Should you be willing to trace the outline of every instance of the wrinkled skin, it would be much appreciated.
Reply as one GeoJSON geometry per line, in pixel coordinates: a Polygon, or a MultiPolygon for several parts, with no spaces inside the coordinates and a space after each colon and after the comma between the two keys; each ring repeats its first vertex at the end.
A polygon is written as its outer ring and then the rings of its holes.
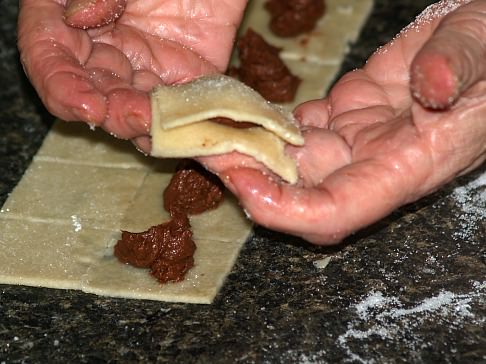
{"type": "MultiPolygon", "coordinates": [[[[486,91],[485,72],[486,46],[486,1],[474,1],[458,8],[447,16],[427,23],[416,24],[372,56],[364,68],[345,75],[335,86],[324,100],[310,102],[299,106],[295,112],[305,129],[306,145],[301,148],[290,147],[288,151],[298,162],[301,179],[299,184],[293,186],[278,182],[267,173],[260,172],[261,166],[254,165],[255,169],[233,167],[235,160],[227,157],[206,161],[220,170],[220,175],[254,220],[267,227],[299,236],[318,244],[336,243],[355,231],[382,218],[398,207],[434,191],[458,175],[465,173],[484,162],[486,153],[486,91]]],[[[439,15],[446,5],[442,2],[432,10],[439,15]]]]}
{"type": "Polygon", "coordinates": [[[198,1],[172,0],[21,0],[18,23],[19,47],[22,62],[26,72],[48,110],[54,115],[67,121],[81,120],[103,128],[119,138],[134,139],[141,149],[148,151],[150,147],[147,135],[151,118],[148,92],[157,84],[170,84],[184,82],[201,75],[225,71],[236,30],[247,0],[202,0],[198,1]],[[74,24],[77,28],[69,26],[65,23],[74,24]]]}
{"type": "MultiPolygon", "coordinates": [[[[306,145],[301,148],[289,147],[288,151],[299,163],[300,182],[292,186],[280,182],[256,162],[236,153],[202,159],[210,169],[218,173],[255,221],[267,227],[296,235],[318,244],[336,243],[349,234],[385,216],[398,207],[434,191],[455,177],[480,165],[486,156],[486,92],[485,88],[486,28],[486,0],[477,0],[464,5],[444,17],[444,3],[437,4],[434,13],[442,16],[430,22],[415,25],[371,57],[366,66],[343,77],[325,99],[302,104],[295,112],[305,131],[306,145]]],[[[201,74],[222,71],[226,66],[235,26],[241,17],[244,1],[213,1],[218,12],[210,21],[178,18],[163,28],[155,28],[156,11],[171,3],[174,9],[183,2],[162,0],[128,1],[125,11],[114,24],[90,31],[67,28],[62,21],[63,6],[52,0],[23,0],[19,22],[19,45],[27,72],[49,110],[65,120],[83,120],[98,125],[121,137],[134,138],[140,147],[146,150],[150,147],[146,137],[150,111],[147,92],[154,84],[183,82],[201,74]],[[217,20],[229,30],[227,34],[211,27],[217,20]]],[[[197,8],[205,14],[211,1],[201,1],[197,8]]],[[[201,13],[183,9],[177,15],[201,13]]]]}

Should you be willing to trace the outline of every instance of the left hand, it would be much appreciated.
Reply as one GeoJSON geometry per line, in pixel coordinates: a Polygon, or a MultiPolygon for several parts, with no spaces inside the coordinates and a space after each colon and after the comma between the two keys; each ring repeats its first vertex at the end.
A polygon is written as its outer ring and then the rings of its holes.
{"type": "Polygon", "coordinates": [[[479,166],[486,159],[486,66],[486,0],[477,0],[461,6],[446,16],[438,17],[437,14],[445,14],[451,3],[446,1],[434,4],[428,13],[435,15],[435,19],[420,18],[393,41],[374,54],[363,69],[348,73],[332,89],[327,98],[301,105],[295,112],[305,131],[305,145],[301,148],[289,147],[288,151],[298,163],[301,181],[296,185],[286,185],[262,172],[258,165],[234,167],[234,158],[230,161],[226,156],[206,161],[236,195],[253,220],[266,227],[299,236],[318,244],[336,243],[355,231],[382,218],[398,207],[411,202],[436,190],[456,176],[479,166]]]}
{"type": "Polygon", "coordinates": [[[226,69],[237,27],[241,19],[247,0],[205,0],[195,1],[173,0],[21,0],[18,27],[19,48],[25,71],[48,110],[54,115],[66,121],[83,121],[103,128],[115,136],[126,139],[133,139],[146,153],[150,150],[149,129],[151,118],[149,92],[155,85],[180,83],[205,74],[222,72],[226,69]]]}

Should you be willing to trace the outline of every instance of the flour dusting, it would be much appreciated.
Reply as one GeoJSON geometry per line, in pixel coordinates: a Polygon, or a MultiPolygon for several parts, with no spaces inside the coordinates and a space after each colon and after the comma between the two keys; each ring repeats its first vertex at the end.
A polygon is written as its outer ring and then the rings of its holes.
{"type": "MultiPolygon", "coordinates": [[[[353,347],[359,347],[361,352],[366,352],[367,340],[379,338],[387,345],[397,346],[401,344],[410,349],[411,356],[432,345],[428,341],[413,330],[428,322],[440,322],[452,329],[461,329],[466,323],[481,327],[486,323],[486,317],[476,317],[471,310],[473,305],[482,303],[486,298],[486,281],[480,282],[474,281],[469,283],[471,290],[466,293],[455,293],[444,290],[433,296],[424,299],[414,306],[409,307],[397,297],[387,296],[379,291],[372,291],[361,301],[350,307],[356,311],[359,318],[349,322],[347,331],[338,337],[337,342],[346,354],[345,362],[376,363],[380,362],[379,358],[373,357],[363,357],[353,351],[353,347]]],[[[419,356],[413,360],[420,360],[419,356]]],[[[371,350],[370,356],[374,354],[371,350]]]]}
{"type": "Polygon", "coordinates": [[[413,22],[403,30],[405,32],[412,29],[418,32],[423,25],[429,24],[435,20],[443,17],[455,10],[460,6],[468,3],[472,0],[444,0],[433,4],[429,6],[417,16],[414,22],[413,22]]]}
{"type": "Polygon", "coordinates": [[[456,230],[453,235],[456,240],[465,240],[470,239],[486,220],[486,172],[464,186],[458,187],[453,191],[452,196],[457,205],[459,206],[462,212],[458,217],[459,220],[460,230],[456,230]]]}
{"type": "Polygon", "coordinates": [[[385,54],[398,38],[402,37],[406,38],[411,31],[419,33],[425,25],[426,26],[434,21],[447,15],[459,7],[468,3],[473,0],[443,0],[428,6],[415,18],[415,20],[405,27],[386,45],[379,48],[374,52],[377,54],[385,54]]]}
{"type": "Polygon", "coordinates": [[[74,231],[77,232],[81,231],[82,229],[81,219],[76,215],[72,215],[71,218],[74,231]]]}

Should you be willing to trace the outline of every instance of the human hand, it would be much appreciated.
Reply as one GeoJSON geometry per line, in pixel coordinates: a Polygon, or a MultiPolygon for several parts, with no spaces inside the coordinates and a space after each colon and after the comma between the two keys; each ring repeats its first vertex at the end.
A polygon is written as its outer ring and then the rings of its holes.
{"type": "Polygon", "coordinates": [[[184,82],[201,75],[225,71],[237,26],[241,19],[247,0],[230,0],[188,2],[177,0],[21,0],[18,27],[19,48],[25,71],[49,111],[54,115],[66,121],[80,120],[103,128],[119,138],[134,139],[141,149],[148,151],[151,146],[148,136],[151,117],[149,91],[157,84],[171,84],[184,82]]]}
{"type": "Polygon", "coordinates": [[[242,165],[234,169],[234,161],[224,157],[207,161],[210,167],[217,172],[236,195],[252,219],[266,227],[299,236],[318,244],[336,243],[355,231],[382,218],[398,207],[433,192],[455,177],[480,165],[486,158],[486,84],[484,59],[486,55],[486,1],[479,0],[468,3],[464,1],[445,1],[433,5],[395,39],[373,55],[364,68],[347,74],[333,88],[326,99],[302,104],[295,112],[305,131],[305,147],[289,147],[288,152],[297,161],[301,181],[296,185],[283,184],[257,168],[248,168],[242,165]]]}

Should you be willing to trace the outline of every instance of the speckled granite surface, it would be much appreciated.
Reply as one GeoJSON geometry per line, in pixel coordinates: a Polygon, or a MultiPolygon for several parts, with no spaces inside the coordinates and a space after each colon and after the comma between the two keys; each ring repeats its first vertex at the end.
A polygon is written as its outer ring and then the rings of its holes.
{"type": "MultiPolygon", "coordinates": [[[[436,194],[398,211],[388,218],[349,239],[341,247],[325,248],[313,247],[297,239],[260,229],[244,249],[232,273],[214,304],[203,306],[103,298],[78,292],[0,285],[0,363],[74,362],[79,363],[151,362],[190,363],[334,363],[338,362],[415,363],[486,363],[486,165],[471,174],[456,181],[436,194]],[[312,263],[330,254],[332,258],[327,268],[319,269],[312,263]]],[[[0,83],[0,205],[20,178],[47,131],[52,119],[42,107],[22,73],[15,47],[15,25],[18,1],[4,0],[0,4],[0,83]]],[[[344,63],[343,71],[359,66],[374,49],[385,42],[420,11],[430,1],[378,0],[375,9],[360,40],[344,63]]]]}

